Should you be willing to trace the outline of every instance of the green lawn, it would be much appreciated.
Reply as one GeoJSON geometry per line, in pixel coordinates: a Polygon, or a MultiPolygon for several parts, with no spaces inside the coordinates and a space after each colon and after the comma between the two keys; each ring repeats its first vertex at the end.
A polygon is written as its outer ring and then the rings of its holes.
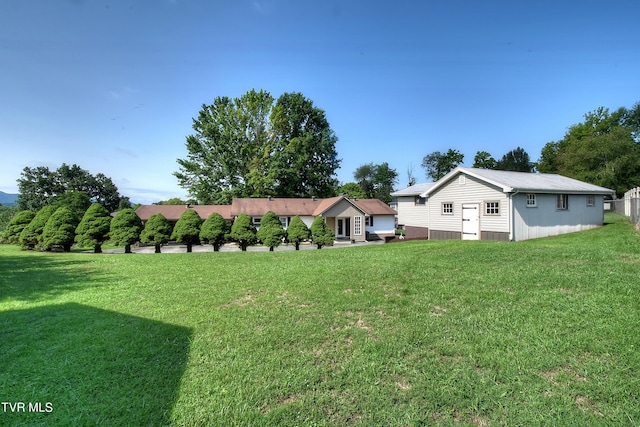
{"type": "Polygon", "coordinates": [[[0,402],[25,403],[26,412],[11,412],[9,405],[0,406],[0,425],[301,425],[471,425],[577,425],[640,425],[640,237],[623,217],[610,215],[606,227],[580,233],[516,243],[443,241],[419,241],[315,251],[106,255],[102,254],[22,252],[11,246],[0,246],[0,402]],[[29,404],[41,403],[42,412],[28,412],[29,404]]]}

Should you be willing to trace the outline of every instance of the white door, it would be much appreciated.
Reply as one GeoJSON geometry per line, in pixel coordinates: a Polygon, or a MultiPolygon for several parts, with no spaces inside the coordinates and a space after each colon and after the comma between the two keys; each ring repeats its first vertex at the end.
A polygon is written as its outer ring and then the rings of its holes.
{"type": "Polygon", "coordinates": [[[480,238],[479,214],[480,208],[479,204],[462,204],[462,240],[479,240],[480,238]]]}

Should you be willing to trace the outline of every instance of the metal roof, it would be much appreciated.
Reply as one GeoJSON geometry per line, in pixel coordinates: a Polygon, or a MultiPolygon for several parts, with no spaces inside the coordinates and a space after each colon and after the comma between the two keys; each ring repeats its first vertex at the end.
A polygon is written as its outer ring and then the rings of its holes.
{"type": "Polygon", "coordinates": [[[522,192],[543,193],[597,194],[607,195],[616,193],[613,190],[587,183],[560,175],[556,174],[528,173],[474,168],[457,167],[439,181],[423,194],[424,196],[431,194],[455,176],[461,173],[465,174],[501,188],[506,193],[522,192]]]}
{"type": "Polygon", "coordinates": [[[422,194],[429,190],[435,183],[431,182],[432,183],[422,183],[413,185],[401,190],[396,191],[391,193],[391,196],[395,197],[410,196],[417,196],[422,194]]]}

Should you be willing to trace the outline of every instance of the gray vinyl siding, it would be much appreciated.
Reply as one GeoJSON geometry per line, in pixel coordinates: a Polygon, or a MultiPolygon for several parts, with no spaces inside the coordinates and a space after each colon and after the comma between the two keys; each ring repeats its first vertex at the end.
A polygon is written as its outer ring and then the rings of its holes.
{"type": "Polygon", "coordinates": [[[587,206],[587,195],[568,195],[568,209],[559,211],[556,207],[556,194],[536,194],[536,207],[526,207],[526,200],[527,194],[521,193],[513,195],[514,213],[514,239],[518,241],[528,239],[552,236],[591,229],[603,225],[604,217],[603,195],[594,195],[595,206],[587,206]]]}
{"type": "Polygon", "coordinates": [[[465,175],[464,184],[461,184],[459,179],[460,175],[456,175],[448,182],[429,197],[428,202],[430,238],[435,231],[444,232],[449,231],[458,233],[462,231],[462,204],[475,203],[480,204],[480,228],[482,232],[492,232],[509,233],[509,197],[499,188],[469,176],[465,175]],[[487,201],[499,201],[499,215],[485,215],[485,205],[487,201]],[[453,215],[442,215],[442,203],[453,203],[453,215]]]}
{"type": "Polygon", "coordinates": [[[416,227],[428,227],[428,213],[427,211],[428,201],[423,205],[415,205],[415,196],[409,197],[397,197],[397,212],[398,224],[416,227]]]}

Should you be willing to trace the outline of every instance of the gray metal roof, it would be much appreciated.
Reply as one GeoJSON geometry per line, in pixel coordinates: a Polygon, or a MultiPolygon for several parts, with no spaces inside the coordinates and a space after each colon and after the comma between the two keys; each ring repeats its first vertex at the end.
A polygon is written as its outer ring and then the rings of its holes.
{"type": "Polygon", "coordinates": [[[518,172],[460,167],[458,167],[452,171],[440,180],[426,192],[427,196],[451,178],[459,173],[463,173],[499,187],[506,193],[521,192],[552,193],[593,194],[614,194],[613,190],[587,183],[560,175],[556,174],[549,174],[518,172]]]}
{"type": "Polygon", "coordinates": [[[417,196],[422,194],[429,190],[435,183],[422,183],[413,185],[401,190],[396,191],[391,193],[391,196],[395,197],[408,196],[417,196]]]}

